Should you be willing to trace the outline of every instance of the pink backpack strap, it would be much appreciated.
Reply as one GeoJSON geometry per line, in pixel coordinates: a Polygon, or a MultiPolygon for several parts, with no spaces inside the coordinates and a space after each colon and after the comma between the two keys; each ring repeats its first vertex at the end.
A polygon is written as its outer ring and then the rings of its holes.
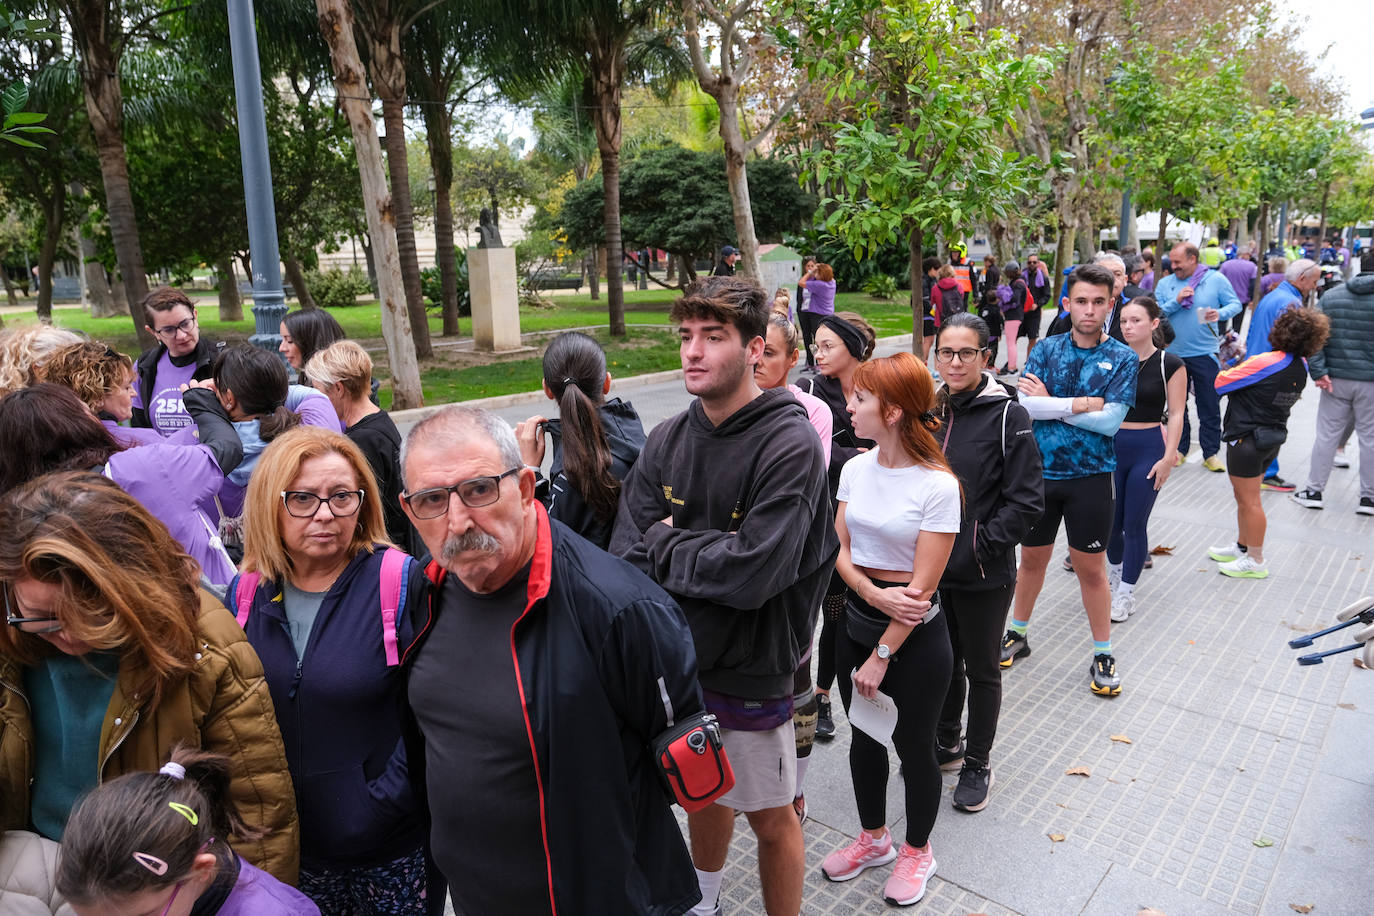
{"type": "Polygon", "coordinates": [[[261,579],[261,574],[257,572],[249,572],[240,575],[237,580],[234,591],[234,596],[236,612],[236,621],[241,628],[245,628],[250,611],[252,602],[261,579]]]}
{"type": "Polygon", "coordinates": [[[399,653],[396,623],[397,615],[403,604],[405,577],[405,562],[408,557],[403,551],[389,547],[384,553],[380,573],[380,597],[383,634],[383,644],[387,667],[399,665],[399,653]]]}

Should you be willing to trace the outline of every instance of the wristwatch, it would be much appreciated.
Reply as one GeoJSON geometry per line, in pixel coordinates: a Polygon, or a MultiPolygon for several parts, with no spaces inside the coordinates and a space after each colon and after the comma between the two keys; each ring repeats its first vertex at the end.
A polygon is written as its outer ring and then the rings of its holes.
{"type": "Polygon", "coordinates": [[[881,660],[888,660],[891,654],[891,650],[889,646],[880,643],[876,648],[877,657],[881,660]]]}

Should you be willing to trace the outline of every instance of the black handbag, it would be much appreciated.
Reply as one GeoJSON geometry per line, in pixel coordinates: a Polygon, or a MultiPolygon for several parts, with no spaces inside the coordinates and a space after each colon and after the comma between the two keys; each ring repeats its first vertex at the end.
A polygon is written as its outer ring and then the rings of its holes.
{"type": "Polygon", "coordinates": [[[1286,442],[1287,434],[1286,428],[1260,427],[1252,431],[1251,435],[1255,447],[1261,451],[1267,451],[1278,448],[1286,442]]]}

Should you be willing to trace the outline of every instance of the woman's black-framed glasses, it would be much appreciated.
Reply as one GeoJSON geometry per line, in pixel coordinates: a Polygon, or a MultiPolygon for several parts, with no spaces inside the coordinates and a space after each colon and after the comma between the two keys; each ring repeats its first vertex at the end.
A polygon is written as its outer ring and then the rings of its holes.
{"type": "Polygon", "coordinates": [[[10,598],[10,589],[7,584],[0,588],[4,595],[6,621],[8,625],[30,635],[41,635],[55,633],[63,629],[58,617],[51,614],[44,616],[24,616],[14,614],[10,598]],[[30,626],[37,626],[37,629],[29,629],[30,626]]]}
{"type": "Polygon", "coordinates": [[[429,519],[440,517],[448,512],[451,495],[455,493],[468,508],[480,508],[495,503],[499,498],[501,481],[505,478],[519,473],[524,467],[514,467],[501,474],[471,478],[450,486],[430,488],[402,496],[416,518],[429,519]]]}
{"type": "Polygon", "coordinates": [[[951,348],[938,348],[935,352],[938,361],[946,363],[954,361],[957,356],[957,361],[962,364],[967,364],[972,362],[985,352],[984,349],[966,348],[956,350],[951,348]]]}
{"type": "Polygon", "coordinates": [[[321,504],[328,503],[331,513],[335,518],[353,516],[360,507],[365,491],[360,489],[353,491],[340,491],[325,497],[306,491],[282,491],[281,496],[284,505],[291,516],[298,518],[311,518],[316,515],[321,504]]]}

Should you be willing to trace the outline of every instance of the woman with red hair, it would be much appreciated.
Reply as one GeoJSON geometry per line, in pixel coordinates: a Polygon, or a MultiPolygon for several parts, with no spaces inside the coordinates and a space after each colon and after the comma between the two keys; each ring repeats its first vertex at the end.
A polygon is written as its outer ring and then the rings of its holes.
{"type": "Polygon", "coordinates": [[[953,668],[951,640],[935,592],[960,527],[961,490],[932,431],[938,429],[934,383],[924,364],[908,352],[859,365],[848,405],[856,436],[874,440],[876,447],[849,460],[841,470],[835,526],[841,543],[836,569],[848,587],[844,625],[837,647],[840,693],[847,709],[880,693],[890,697],[898,712],[892,738],[905,772],[906,843],[896,846],[886,826],[887,751],[882,739],[855,728],[850,747],[851,775],[863,831],[854,842],[827,857],[822,870],[831,881],[849,880],[868,868],[898,859],[883,895],[890,904],[909,905],[919,901],[936,867],[929,842],[943,792],[936,754],[936,727],[953,668]]]}

